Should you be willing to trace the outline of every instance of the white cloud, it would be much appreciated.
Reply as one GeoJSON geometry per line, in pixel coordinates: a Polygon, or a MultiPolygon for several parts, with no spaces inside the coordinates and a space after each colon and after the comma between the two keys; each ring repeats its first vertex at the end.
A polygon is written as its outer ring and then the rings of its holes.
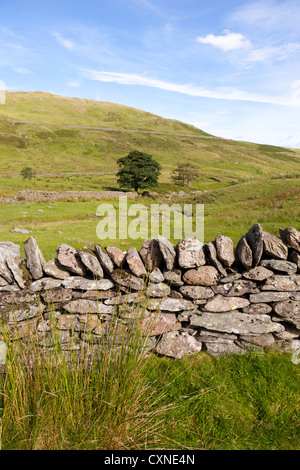
{"type": "Polygon", "coordinates": [[[13,68],[13,71],[17,73],[24,74],[30,74],[31,72],[30,70],[26,68],[16,67],[17,68],[13,68]]]}
{"type": "Polygon", "coordinates": [[[81,86],[80,82],[74,81],[70,81],[72,82],[68,82],[67,84],[70,88],[71,87],[77,88],[81,86]]]}
{"type": "Polygon", "coordinates": [[[247,4],[237,8],[237,9],[230,14],[228,19],[234,23],[241,25],[241,24],[251,28],[259,28],[266,31],[276,31],[284,29],[290,31],[294,29],[299,30],[299,22],[300,6],[298,0],[288,0],[281,2],[270,0],[261,0],[256,2],[247,4]]]}
{"type": "Polygon", "coordinates": [[[236,50],[237,49],[247,48],[251,46],[250,41],[245,38],[242,34],[238,33],[233,33],[229,31],[225,31],[225,34],[218,36],[211,34],[206,35],[208,36],[202,37],[198,37],[197,40],[199,43],[211,45],[224,51],[236,50]]]}
{"type": "Polygon", "coordinates": [[[75,44],[71,41],[65,38],[59,33],[53,33],[52,36],[55,37],[55,38],[59,44],[60,44],[65,48],[69,50],[73,50],[75,48],[75,44]]]}
{"type": "Polygon", "coordinates": [[[116,83],[123,85],[137,85],[151,87],[161,89],[167,91],[175,92],[190,96],[235,101],[245,101],[290,106],[299,106],[298,100],[292,99],[292,95],[290,98],[259,95],[245,91],[228,87],[224,87],[211,90],[206,89],[203,87],[191,84],[178,84],[151,78],[145,75],[139,75],[101,71],[87,70],[82,70],[83,74],[90,80],[96,80],[101,82],[116,83]]]}
{"type": "Polygon", "coordinates": [[[275,47],[267,46],[251,50],[248,55],[243,58],[242,61],[247,63],[264,62],[271,60],[277,60],[281,61],[289,59],[294,53],[300,51],[300,43],[290,43],[275,47]]]}

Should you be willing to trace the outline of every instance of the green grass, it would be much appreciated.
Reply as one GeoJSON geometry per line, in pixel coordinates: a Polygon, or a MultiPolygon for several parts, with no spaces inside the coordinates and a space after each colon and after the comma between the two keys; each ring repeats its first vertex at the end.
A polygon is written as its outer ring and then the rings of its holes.
{"type": "Polygon", "coordinates": [[[168,384],[166,402],[171,402],[178,406],[165,415],[165,436],[169,437],[169,447],[209,450],[300,450],[300,403],[299,399],[300,367],[293,364],[289,355],[269,352],[265,355],[250,353],[243,355],[233,355],[215,358],[209,357],[204,353],[170,364],[170,359],[157,359],[156,367],[150,375],[151,379],[157,377],[158,385],[168,384]]]}
{"type": "Polygon", "coordinates": [[[300,450],[300,405],[299,400],[300,368],[292,363],[290,354],[270,352],[263,355],[251,352],[243,355],[233,355],[213,358],[202,352],[181,360],[155,357],[152,353],[145,358],[144,347],[134,328],[130,349],[124,339],[118,356],[111,341],[106,346],[102,341],[98,351],[102,360],[89,366],[83,361],[80,367],[74,358],[62,359],[59,340],[51,353],[41,353],[36,338],[26,343],[13,342],[9,350],[6,381],[0,383],[1,398],[5,397],[2,424],[2,450],[141,450],[158,449],[213,450],[300,450]],[[24,368],[29,362],[30,352],[36,354],[37,359],[31,368],[24,368]]]}
{"type": "MultiPolygon", "coordinates": [[[[183,209],[185,203],[204,204],[204,230],[205,242],[214,240],[217,234],[222,234],[230,236],[236,244],[242,235],[244,235],[253,224],[259,222],[265,230],[278,235],[278,229],[290,226],[299,227],[300,213],[300,179],[296,178],[276,179],[264,183],[259,182],[253,183],[247,182],[212,190],[201,195],[194,196],[188,195],[168,201],[163,196],[159,199],[139,197],[135,200],[128,200],[128,208],[131,204],[140,203],[145,204],[150,215],[151,204],[165,201],[179,203],[183,209]],[[258,199],[249,199],[250,196],[258,196],[258,199]]],[[[128,239],[99,240],[96,233],[97,224],[101,220],[96,215],[97,207],[104,202],[114,205],[118,217],[118,199],[98,201],[94,200],[86,201],[27,202],[22,201],[18,204],[0,204],[0,240],[10,240],[23,246],[24,241],[31,235],[35,237],[45,257],[49,259],[55,256],[57,246],[61,243],[68,243],[77,248],[95,243],[99,243],[105,246],[114,245],[124,250],[130,245],[138,248],[142,245],[143,239],[132,240],[128,239]],[[33,230],[30,235],[15,233],[10,232],[15,227],[33,230]]],[[[173,230],[171,225],[171,240],[175,243],[179,241],[172,238],[173,230]]],[[[134,218],[128,218],[128,226],[134,218]]]]}

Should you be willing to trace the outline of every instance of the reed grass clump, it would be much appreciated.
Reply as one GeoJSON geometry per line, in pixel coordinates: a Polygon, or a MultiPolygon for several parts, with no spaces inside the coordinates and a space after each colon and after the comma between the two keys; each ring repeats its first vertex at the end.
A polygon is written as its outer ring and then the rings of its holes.
{"type": "Polygon", "coordinates": [[[159,446],[159,438],[163,416],[173,405],[161,405],[165,397],[164,387],[156,386],[155,381],[147,381],[147,369],[153,367],[153,358],[148,353],[149,334],[141,329],[141,313],[137,306],[136,313],[125,326],[117,315],[113,315],[106,331],[95,340],[89,341],[87,332],[86,341],[78,343],[74,331],[74,341],[65,345],[60,331],[55,327],[55,311],[49,316],[50,326],[46,336],[39,335],[38,328],[33,328],[31,323],[27,337],[12,341],[7,336],[7,329],[2,324],[2,336],[8,345],[8,351],[5,376],[1,379],[0,390],[2,401],[2,448],[23,450],[106,449],[146,449],[159,446]]]}

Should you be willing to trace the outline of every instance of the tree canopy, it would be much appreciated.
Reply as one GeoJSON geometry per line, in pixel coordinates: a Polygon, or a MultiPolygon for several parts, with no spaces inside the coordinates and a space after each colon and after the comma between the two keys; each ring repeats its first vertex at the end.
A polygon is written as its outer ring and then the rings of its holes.
{"type": "Polygon", "coordinates": [[[117,174],[119,186],[125,189],[133,189],[135,190],[152,188],[157,186],[161,168],[160,164],[153,159],[152,156],[146,153],[135,150],[130,152],[127,156],[120,158],[117,162],[120,168],[117,174]]]}
{"type": "Polygon", "coordinates": [[[172,182],[180,186],[184,186],[184,187],[188,188],[190,183],[199,179],[200,176],[198,172],[198,168],[195,166],[189,163],[185,163],[177,166],[173,171],[171,175],[171,178],[172,182]]]}

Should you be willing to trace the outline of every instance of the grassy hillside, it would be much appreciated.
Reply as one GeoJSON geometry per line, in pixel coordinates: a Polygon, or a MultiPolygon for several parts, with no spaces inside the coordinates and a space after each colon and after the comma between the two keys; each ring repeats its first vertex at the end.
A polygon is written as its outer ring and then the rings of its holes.
{"type": "Polygon", "coordinates": [[[32,166],[39,174],[50,173],[104,171],[116,169],[116,160],[133,149],[142,150],[153,155],[163,166],[161,182],[168,182],[170,174],[175,165],[183,159],[199,166],[203,178],[214,177],[228,181],[244,181],[251,178],[275,176],[289,174],[300,174],[300,153],[283,148],[215,138],[192,126],[173,120],[168,120],[146,112],[117,104],[72,98],[66,98],[41,92],[27,93],[7,93],[6,105],[0,105],[0,176],[18,175],[24,166],[32,166]],[[81,126],[111,129],[144,131],[139,133],[64,127],[66,126],[81,126]],[[178,136],[146,133],[150,132],[171,134],[187,134],[178,136]],[[27,124],[12,121],[27,121],[32,122],[27,124]]]}

